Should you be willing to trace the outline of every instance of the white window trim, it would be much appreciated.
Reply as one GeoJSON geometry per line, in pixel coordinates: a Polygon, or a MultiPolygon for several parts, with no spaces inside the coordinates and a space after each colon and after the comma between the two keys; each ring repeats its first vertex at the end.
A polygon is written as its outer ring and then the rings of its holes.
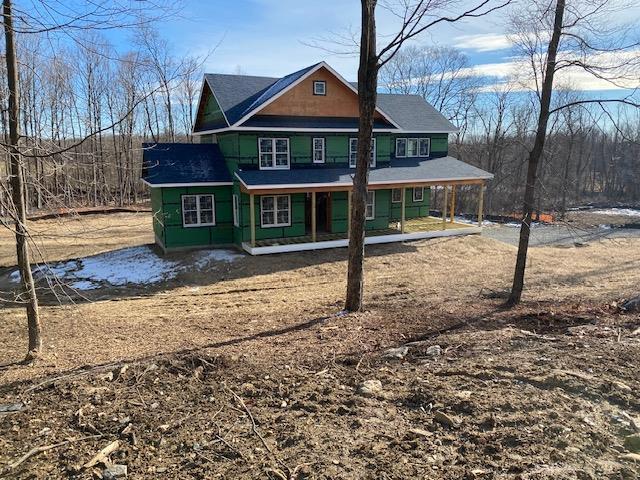
{"type": "Polygon", "coordinates": [[[291,204],[291,195],[264,195],[260,197],[260,220],[261,228],[269,228],[284,227],[291,226],[292,215],[291,204]],[[274,211],[274,224],[267,224],[263,223],[263,199],[267,197],[273,197],[274,211]],[[278,210],[277,203],[277,197],[286,197],[288,201],[288,207],[287,207],[289,214],[287,223],[277,223],[278,210]]]}
{"type": "Polygon", "coordinates": [[[233,223],[234,227],[239,227],[240,225],[240,204],[239,195],[237,194],[233,194],[232,199],[233,219],[233,223]]]}
{"type": "Polygon", "coordinates": [[[319,164],[324,164],[326,160],[326,148],[325,146],[326,142],[324,137],[313,137],[312,140],[312,163],[319,164]],[[322,160],[318,161],[315,158],[315,144],[316,140],[321,140],[322,142],[322,160]]]}
{"type": "Polygon", "coordinates": [[[422,202],[424,199],[424,187],[414,187],[413,190],[413,202],[422,202]],[[419,191],[421,192],[420,197],[421,198],[416,198],[416,192],[419,191]]]}
{"type": "Polygon", "coordinates": [[[398,158],[405,158],[407,153],[407,138],[396,138],[396,144],[395,157],[398,158]],[[398,152],[399,151],[398,147],[398,143],[402,141],[404,141],[405,145],[405,154],[403,155],[398,155],[397,151],[398,152]]]}
{"type": "Polygon", "coordinates": [[[201,227],[210,226],[216,226],[216,217],[215,198],[215,194],[186,194],[181,196],[181,205],[183,228],[201,227]],[[185,224],[185,218],[184,199],[187,197],[196,197],[196,211],[197,215],[198,223],[192,224],[185,224]],[[209,195],[212,199],[212,223],[201,223],[200,220],[201,215],[200,204],[200,197],[209,195]]]}
{"type": "Polygon", "coordinates": [[[313,94],[315,95],[322,96],[326,96],[326,81],[322,80],[317,80],[313,81],[313,94]],[[317,84],[318,85],[322,85],[322,93],[318,93],[316,89],[317,84]]]}
{"type": "Polygon", "coordinates": [[[402,138],[396,138],[396,151],[395,158],[424,158],[430,156],[430,137],[404,137],[402,138]],[[417,155],[409,155],[409,140],[417,140],[417,155]],[[405,155],[398,155],[398,144],[401,140],[405,142],[405,155]],[[426,155],[420,155],[420,144],[426,140],[428,146],[426,155]]]}
{"type": "Polygon", "coordinates": [[[403,188],[392,188],[391,199],[392,203],[402,203],[403,188]],[[394,200],[393,197],[393,191],[400,191],[400,199],[398,200],[394,200]]]}
{"type": "MultiPolygon", "coordinates": [[[[349,140],[348,150],[349,152],[348,160],[349,164],[349,168],[356,168],[357,160],[357,142],[356,145],[356,151],[353,153],[351,149],[352,140],[358,140],[358,137],[350,137],[349,140]],[[356,153],[356,164],[352,165],[351,162],[351,154],[356,153]]],[[[376,137],[372,137],[372,152],[373,156],[370,162],[370,167],[376,167],[377,159],[377,141],[376,137]]]]}
{"type": "Polygon", "coordinates": [[[365,219],[368,220],[374,220],[375,218],[375,190],[371,190],[373,191],[367,191],[367,197],[370,192],[372,195],[372,202],[371,206],[372,214],[371,216],[366,216],[366,212],[369,205],[367,202],[365,205],[365,219]]]}
{"type": "Polygon", "coordinates": [[[289,138],[281,137],[258,137],[258,165],[260,170],[281,170],[290,169],[290,143],[289,138]],[[276,140],[285,140],[287,147],[287,166],[280,166],[276,165],[276,140]],[[267,167],[263,167],[261,159],[263,154],[260,149],[261,141],[266,140],[271,141],[272,145],[272,159],[271,166],[267,167]]]}
{"type": "Polygon", "coordinates": [[[430,156],[430,137],[425,137],[427,138],[421,138],[419,139],[418,148],[418,152],[419,156],[423,156],[421,155],[420,154],[420,143],[424,141],[428,142],[427,143],[427,152],[426,157],[430,156]]]}

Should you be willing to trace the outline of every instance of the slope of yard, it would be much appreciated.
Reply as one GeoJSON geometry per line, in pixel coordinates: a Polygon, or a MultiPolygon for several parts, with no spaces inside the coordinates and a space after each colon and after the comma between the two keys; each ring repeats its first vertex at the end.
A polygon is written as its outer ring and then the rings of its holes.
{"type": "Polygon", "coordinates": [[[638,467],[623,444],[640,414],[638,364],[640,353],[640,315],[621,313],[613,302],[639,292],[640,239],[605,240],[580,247],[542,247],[531,249],[525,304],[514,311],[501,310],[502,297],[510,281],[516,247],[477,236],[381,246],[367,249],[366,312],[340,315],[345,284],[346,249],[264,257],[215,258],[203,263],[199,252],[175,254],[164,258],[181,266],[172,278],[140,285],[103,283],[81,295],[68,294],[77,303],[58,306],[52,297],[44,297],[45,352],[41,361],[31,367],[10,364],[23,356],[26,344],[24,315],[19,309],[4,307],[0,327],[0,363],[10,363],[0,371],[0,404],[25,404],[22,411],[0,414],[0,476],[23,478],[93,477],[105,468],[81,466],[110,442],[120,441],[111,462],[126,465],[131,478],[387,478],[638,479],[638,467]],[[34,447],[67,442],[11,468],[6,467],[34,447]],[[407,346],[394,354],[402,359],[383,355],[389,347],[407,346]]]}

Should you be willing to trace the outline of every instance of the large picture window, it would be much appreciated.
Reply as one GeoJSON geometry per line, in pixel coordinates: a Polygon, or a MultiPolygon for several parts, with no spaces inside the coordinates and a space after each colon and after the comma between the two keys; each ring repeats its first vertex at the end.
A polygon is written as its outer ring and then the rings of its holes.
{"type": "Polygon", "coordinates": [[[259,160],[260,169],[289,169],[290,162],[289,155],[289,138],[258,138],[259,160]]]}
{"type": "MultiPolygon", "coordinates": [[[[349,166],[352,168],[356,168],[357,158],[358,138],[350,138],[349,143],[349,166]]],[[[371,147],[370,166],[375,168],[376,164],[376,139],[372,137],[371,143],[371,147]]]]}
{"type": "Polygon", "coordinates": [[[276,195],[274,196],[261,196],[261,226],[266,228],[271,227],[291,226],[291,206],[290,195],[276,195]]]}
{"type": "Polygon", "coordinates": [[[325,163],[325,138],[313,138],[313,163],[325,163]]]}
{"type": "Polygon", "coordinates": [[[373,220],[375,217],[375,192],[373,191],[368,191],[367,193],[366,206],[366,220],[373,220]]]}
{"type": "Polygon", "coordinates": [[[215,208],[214,195],[210,194],[204,195],[182,195],[182,205],[183,227],[189,227],[210,226],[215,225],[215,208]]]}
{"type": "Polygon", "coordinates": [[[428,157],[430,154],[430,138],[396,138],[396,149],[395,156],[396,158],[415,157],[428,157]]]}

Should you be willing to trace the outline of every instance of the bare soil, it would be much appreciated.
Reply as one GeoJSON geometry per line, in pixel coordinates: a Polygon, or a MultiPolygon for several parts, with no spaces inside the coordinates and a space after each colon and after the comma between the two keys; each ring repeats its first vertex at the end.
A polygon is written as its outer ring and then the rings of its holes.
{"type": "MultiPolygon", "coordinates": [[[[163,285],[105,289],[93,293],[93,300],[62,306],[46,301],[41,313],[45,332],[45,354],[34,366],[17,365],[26,348],[24,313],[13,306],[0,310],[0,364],[0,405],[21,403],[23,410],[0,414],[0,478],[100,478],[105,466],[82,468],[98,451],[117,439],[119,444],[109,461],[127,465],[130,478],[236,478],[637,479],[640,465],[624,458],[624,442],[639,417],[640,315],[621,312],[616,303],[637,293],[640,282],[640,239],[605,240],[582,247],[544,247],[530,249],[526,302],[515,310],[501,309],[515,257],[515,247],[478,236],[373,247],[367,250],[366,312],[340,315],[345,284],[346,250],[337,250],[250,258],[184,273],[163,285]],[[7,466],[35,447],[58,445],[28,458],[14,469],[7,466]],[[385,358],[387,348],[408,346],[403,359],[385,358]],[[366,380],[379,380],[382,389],[366,393],[361,387],[366,380]]],[[[130,246],[133,235],[117,234],[130,246]]]]}

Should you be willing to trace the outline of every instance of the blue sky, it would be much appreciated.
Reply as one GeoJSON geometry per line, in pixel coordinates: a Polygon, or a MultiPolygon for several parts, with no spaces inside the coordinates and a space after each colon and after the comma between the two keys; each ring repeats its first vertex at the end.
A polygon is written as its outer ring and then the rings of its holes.
{"type": "MultiPolygon", "coordinates": [[[[332,37],[334,32],[359,31],[359,14],[360,2],[356,0],[324,0],[320,2],[307,0],[256,0],[218,1],[185,0],[182,18],[164,21],[162,25],[163,34],[173,42],[177,51],[198,55],[202,55],[217,46],[206,65],[206,70],[210,72],[232,73],[239,70],[246,74],[280,76],[321,60],[325,60],[350,80],[356,79],[358,57],[333,55],[308,45],[320,37],[332,37]]],[[[422,36],[417,43],[447,45],[454,45],[459,40],[469,35],[502,33],[500,27],[501,15],[495,14],[490,17],[437,28],[431,34],[422,36]]],[[[487,51],[479,52],[474,49],[464,49],[473,63],[488,63],[497,61],[509,54],[509,50],[498,52],[487,51]]],[[[378,8],[377,18],[379,34],[392,33],[395,25],[390,15],[378,8]]]]}
{"type": "MultiPolygon", "coordinates": [[[[202,56],[212,52],[204,67],[207,72],[226,73],[241,73],[253,75],[282,76],[324,59],[349,80],[355,80],[357,75],[357,55],[346,56],[332,54],[309,45],[321,38],[337,38],[336,33],[359,32],[360,4],[358,0],[220,0],[182,0],[184,7],[180,15],[165,19],[159,26],[163,36],[171,42],[176,54],[202,56]]],[[[506,11],[499,11],[483,18],[470,19],[453,24],[441,24],[415,40],[418,45],[454,46],[462,50],[480,75],[496,75],[497,81],[503,80],[518,64],[514,57],[504,30],[506,11]]],[[[378,5],[376,17],[380,44],[384,43],[385,37],[397,31],[397,20],[378,5]]],[[[611,86],[605,82],[595,83],[581,72],[568,78],[564,71],[564,79],[578,90],[608,90],[611,86]]],[[[640,5],[620,13],[627,19],[640,17],[640,5]]],[[[123,34],[115,33],[114,39],[119,46],[125,48],[127,40],[123,34]]],[[[462,0],[462,4],[452,14],[472,4],[470,0],[462,0]]]]}

